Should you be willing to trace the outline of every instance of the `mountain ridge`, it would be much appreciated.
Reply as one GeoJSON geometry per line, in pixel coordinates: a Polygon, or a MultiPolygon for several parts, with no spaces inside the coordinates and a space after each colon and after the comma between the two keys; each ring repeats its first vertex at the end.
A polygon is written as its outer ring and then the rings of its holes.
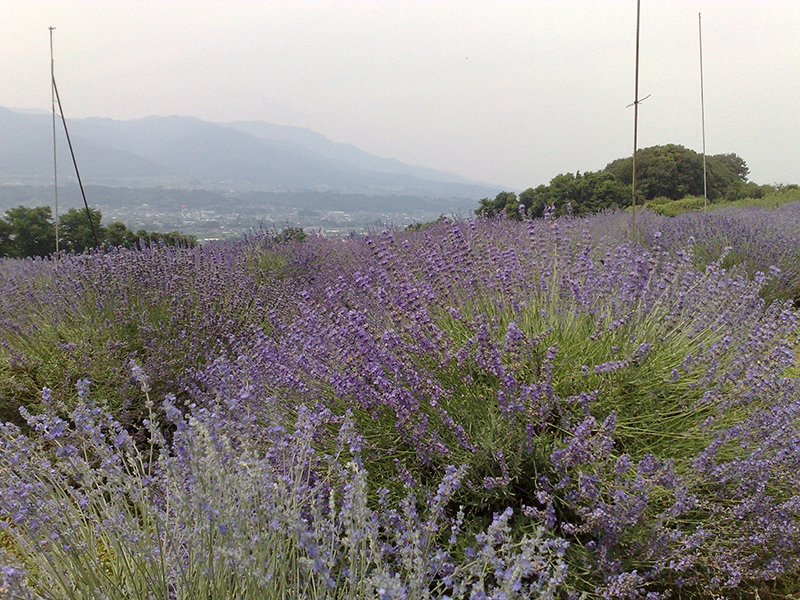
{"type": "MultiPolygon", "coordinates": [[[[354,145],[335,142],[311,129],[272,124],[262,121],[209,122],[195,117],[174,116],[151,116],[130,120],[93,117],[67,120],[82,177],[87,182],[128,186],[167,185],[215,189],[292,191],[311,190],[372,195],[407,194],[434,197],[455,197],[476,198],[495,194],[502,187],[471,180],[456,174],[405,164],[395,159],[379,157],[360,150],[354,145]]],[[[50,114],[0,108],[0,178],[10,181],[44,182],[52,179],[52,127],[50,114]]],[[[65,139],[58,139],[59,161],[70,165],[65,139]]]]}

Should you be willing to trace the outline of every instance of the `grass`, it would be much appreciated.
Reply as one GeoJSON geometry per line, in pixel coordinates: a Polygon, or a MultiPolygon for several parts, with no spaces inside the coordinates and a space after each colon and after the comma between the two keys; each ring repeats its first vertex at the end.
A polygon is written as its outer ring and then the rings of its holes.
{"type": "Polygon", "coordinates": [[[720,200],[709,202],[702,196],[690,196],[677,200],[670,200],[666,198],[657,198],[644,205],[655,212],[667,216],[675,216],[684,212],[708,210],[715,210],[737,208],[757,208],[774,209],[784,204],[800,200],[800,189],[790,186],[785,188],[777,188],[772,192],[758,198],[745,198],[729,201],[720,200]]]}

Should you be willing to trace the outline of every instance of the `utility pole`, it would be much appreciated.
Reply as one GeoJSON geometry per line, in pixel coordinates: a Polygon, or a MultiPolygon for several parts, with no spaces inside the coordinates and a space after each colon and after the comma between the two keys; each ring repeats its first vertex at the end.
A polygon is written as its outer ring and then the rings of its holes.
{"type": "Polygon", "coordinates": [[[640,13],[640,0],[637,0],[636,42],[635,59],[635,96],[634,104],[634,142],[632,160],[632,228],[635,233],[636,192],[636,164],[637,146],[638,124],[639,86],[639,67],[640,13]]]}
{"type": "Polygon", "coordinates": [[[58,260],[59,250],[59,225],[58,190],[57,156],[56,139],[55,88],[53,42],[53,32],[56,28],[50,25],[49,29],[50,35],[51,77],[51,100],[52,122],[53,152],[54,188],[55,204],[55,240],[56,260],[58,260]]]}
{"type": "Polygon", "coordinates": [[[700,76],[701,108],[702,136],[703,177],[704,205],[704,210],[707,210],[708,199],[707,188],[706,148],[705,127],[704,100],[703,71],[702,35],[702,30],[701,13],[698,13],[699,37],[700,76]]]}
{"type": "Polygon", "coordinates": [[[633,103],[634,109],[634,142],[632,160],[632,230],[635,235],[636,198],[636,166],[638,126],[638,107],[640,102],[639,97],[639,69],[640,25],[640,0],[637,1],[636,38],[635,63],[635,99],[633,103]]]}

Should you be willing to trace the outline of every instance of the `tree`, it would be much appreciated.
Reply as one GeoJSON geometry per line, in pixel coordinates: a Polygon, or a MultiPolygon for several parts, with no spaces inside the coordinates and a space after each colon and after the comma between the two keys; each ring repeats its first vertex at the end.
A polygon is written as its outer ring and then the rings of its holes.
{"type": "Polygon", "coordinates": [[[530,188],[520,195],[520,200],[530,215],[535,218],[541,217],[547,207],[552,206],[557,217],[570,212],[577,215],[591,213],[612,206],[624,206],[628,203],[629,187],[619,183],[612,174],[603,172],[574,173],[560,174],[553,178],[548,186],[541,185],[534,189],[530,188]]]}
{"type": "Polygon", "coordinates": [[[55,251],[55,230],[50,207],[46,206],[31,208],[20,206],[6,211],[6,224],[0,234],[3,255],[16,257],[39,256],[45,256],[55,251]]]}
{"type": "Polygon", "coordinates": [[[484,214],[488,216],[495,216],[505,211],[509,217],[520,219],[519,206],[516,194],[512,192],[501,191],[492,201],[487,197],[479,201],[480,207],[475,210],[475,214],[484,214]]]}
{"type": "Polygon", "coordinates": [[[0,219],[0,257],[14,256],[16,248],[14,244],[12,228],[8,222],[3,219],[0,219]]]}
{"type": "Polygon", "coordinates": [[[282,243],[292,241],[301,242],[306,240],[307,235],[303,228],[291,227],[287,227],[282,230],[281,233],[274,237],[274,241],[277,243],[282,243]]]}
{"type": "Polygon", "coordinates": [[[735,179],[743,183],[748,181],[749,169],[742,158],[733,153],[725,154],[714,155],[709,158],[719,164],[721,168],[726,169],[730,172],[735,179]]]}
{"type": "Polygon", "coordinates": [[[59,220],[59,229],[62,245],[64,249],[72,252],[79,253],[102,244],[106,236],[106,229],[101,226],[102,214],[98,209],[88,208],[97,238],[96,240],[85,210],[81,209],[70,208],[67,212],[62,215],[59,220]]]}
{"type": "Polygon", "coordinates": [[[541,185],[535,188],[528,188],[517,197],[513,192],[500,192],[494,200],[482,199],[476,214],[496,215],[503,212],[512,219],[522,219],[519,207],[523,206],[527,214],[534,218],[541,218],[548,207],[553,206],[555,215],[559,216],[570,212],[574,214],[587,214],[611,206],[625,206],[629,200],[629,187],[617,181],[612,174],[604,172],[591,172],[583,173],[578,172],[558,175],[551,180],[549,185],[541,185]]]}
{"type": "Polygon", "coordinates": [[[197,243],[197,238],[192,235],[187,235],[177,231],[164,233],[139,230],[134,235],[135,239],[135,243],[145,244],[156,243],[160,242],[168,246],[179,246],[194,247],[197,243]]]}
{"type": "MultiPolygon", "coordinates": [[[[702,196],[704,192],[702,155],[681,145],[669,144],[668,145],[648,147],[637,152],[637,194],[644,200],[651,200],[657,197],[661,197],[678,200],[688,196],[702,196]]],[[[749,171],[744,160],[734,154],[706,156],[707,184],[708,199],[724,199],[730,187],[736,187],[746,182],[749,171]]],[[[620,182],[630,186],[632,178],[632,157],[618,159],[607,165],[604,171],[611,174],[620,182]]]]}
{"type": "MultiPolygon", "coordinates": [[[[192,235],[187,235],[177,231],[161,233],[159,232],[150,232],[150,238],[159,241],[168,246],[177,246],[194,247],[197,243],[197,238],[192,235]]],[[[303,232],[303,240],[305,236],[303,232]]]]}
{"type": "MultiPolygon", "coordinates": [[[[511,192],[500,192],[494,199],[482,198],[475,213],[492,216],[503,213],[512,218],[521,219],[520,204],[524,207],[527,214],[535,218],[542,217],[548,207],[553,207],[554,215],[559,216],[569,211],[577,215],[590,213],[610,207],[625,207],[631,203],[632,157],[624,157],[611,162],[602,171],[558,174],[546,185],[529,188],[517,196],[511,192]]],[[[703,155],[675,143],[645,148],[637,152],[637,203],[657,199],[657,203],[679,200],[689,196],[704,196],[703,155]]],[[[706,156],[706,187],[709,200],[735,200],[747,197],[760,197],[771,188],[748,182],[749,170],[744,160],[734,153],[706,156]]]]}
{"type": "MultiPolygon", "coordinates": [[[[89,209],[97,238],[95,239],[85,211],[72,208],[59,218],[60,248],[67,251],[79,253],[98,245],[133,247],[140,242],[158,242],[170,246],[183,246],[192,247],[197,244],[197,238],[177,231],[163,233],[140,230],[134,233],[123,222],[114,222],[105,227],[101,226],[102,214],[98,209],[89,209]]],[[[0,257],[12,257],[45,256],[55,251],[55,227],[51,217],[51,208],[46,206],[34,208],[21,206],[7,211],[5,219],[0,218],[0,257]]],[[[301,228],[294,231],[295,239],[302,239],[305,235],[301,228]]]]}
{"type": "Polygon", "coordinates": [[[105,242],[110,246],[117,246],[132,247],[137,241],[136,235],[123,222],[116,221],[109,224],[105,229],[105,242]]]}

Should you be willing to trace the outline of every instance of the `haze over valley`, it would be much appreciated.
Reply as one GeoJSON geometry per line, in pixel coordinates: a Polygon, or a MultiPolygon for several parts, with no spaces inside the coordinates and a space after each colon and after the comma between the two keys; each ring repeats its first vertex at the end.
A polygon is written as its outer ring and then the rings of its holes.
{"type": "MultiPolygon", "coordinates": [[[[260,121],[214,123],[191,117],[151,117],[124,121],[102,118],[69,119],[68,125],[88,202],[110,220],[120,220],[132,226],[162,231],[180,229],[203,238],[234,236],[249,228],[296,226],[317,228],[334,235],[385,223],[406,224],[434,219],[440,215],[472,210],[480,197],[495,195],[502,187],[473,181],[458,175],[375,156],[350,145],[335,142],[309,129],[276,125],[260,121]]],[[[49,114],[38,111],[27,112],[0,107],[0,209],[53,204],[52,122],[49,114]]],[[[83,205],[62,127],[57,128],[60,201],[65,208],[83,205]]]]}

